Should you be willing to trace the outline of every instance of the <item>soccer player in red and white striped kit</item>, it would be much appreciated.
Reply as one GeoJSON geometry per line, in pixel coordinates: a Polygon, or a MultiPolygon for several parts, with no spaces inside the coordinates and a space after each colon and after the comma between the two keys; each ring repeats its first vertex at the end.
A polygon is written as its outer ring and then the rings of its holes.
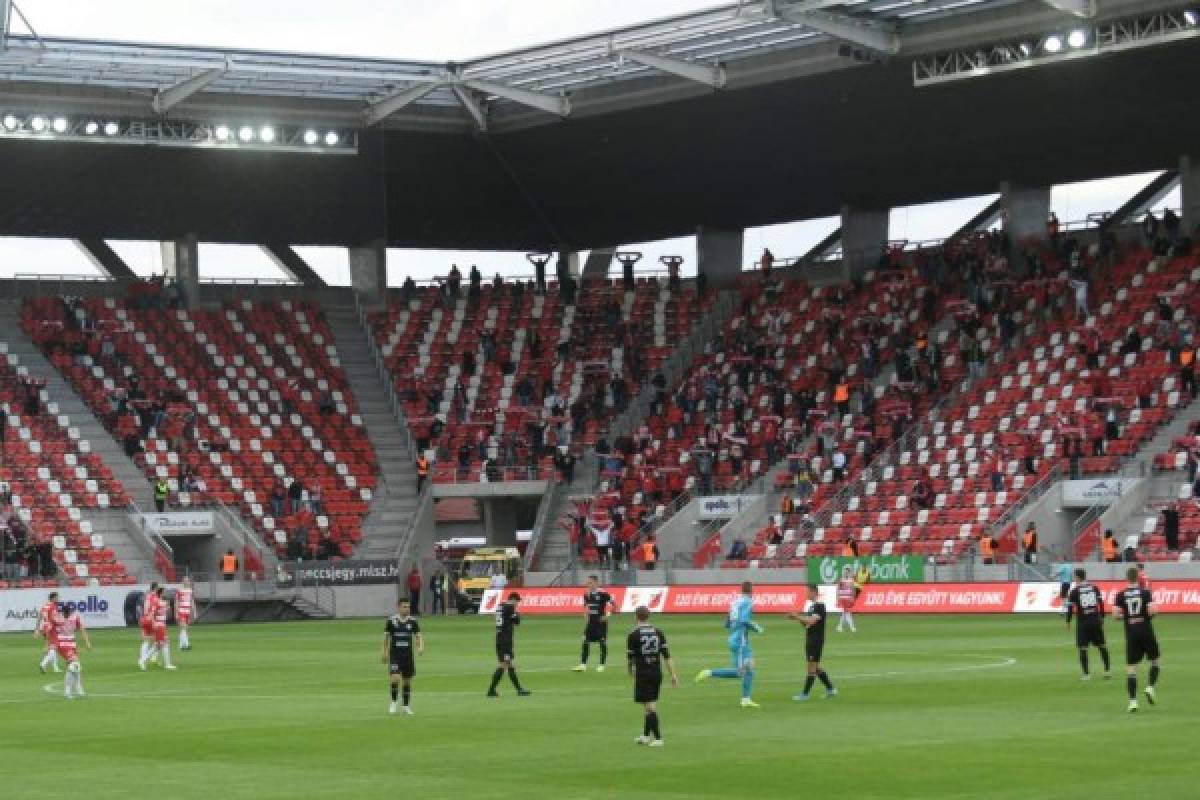
{"type": "Polygon", "coordinates": [[[68,700],[85,697],[81,676],[82,668],[79,660],[76,639],[76,633],[81,635],[86,646],[90,650],[92,646],[86,629],[77,609],[69,604],[64,611],[56,631],[55,648],[66,664],[66,672],[64,678],[64,697],[68,700]]]}

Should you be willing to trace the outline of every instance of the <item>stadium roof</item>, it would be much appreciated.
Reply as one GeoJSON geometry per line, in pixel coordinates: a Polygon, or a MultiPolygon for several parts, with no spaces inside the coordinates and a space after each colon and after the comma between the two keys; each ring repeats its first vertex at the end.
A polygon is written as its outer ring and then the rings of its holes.
{"type": "Polygon", "coordinates": [[[98,112],[117,104],[127,113],[139,103],[162,114],[190,104],[197,111],[212,110],[225,102],[244,109],[247,100],[267,100],[274,108],[287,100],[297,101],[306,115],[319,111],[344,124],[358,117],[366,124],[377,123],[402,110],[454,111],[453,119],[461,124],[471,118],[483,128],[490,117],[533,108],[544,114],[542,122],[570,114],[572,94],[600,87],[629,86],[646,77],[666,75],[719,89],[727,84],[729,65],[766,56],[793,53],[835,40],[857,50],[847,57],[891,56],[902,50],[904,36],[940,20],[1016,5],[1020,0],[741,0],[700,11],[455,63],[379,59],[52,38],[10,34],[0,56],[0,81],[67,99],[98,112]]]}

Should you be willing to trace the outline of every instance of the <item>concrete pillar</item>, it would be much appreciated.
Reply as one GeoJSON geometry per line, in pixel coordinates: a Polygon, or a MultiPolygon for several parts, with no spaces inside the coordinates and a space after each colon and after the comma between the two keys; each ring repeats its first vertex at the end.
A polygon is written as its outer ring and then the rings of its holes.
{"type": "Polygon", "coordinates": [[[705,276],[710,287],[720,287],[734,284],[742,272],[745,261],[744,246],[744,231],[740,229],[723,229],[704,226],[699,226],[696,235],[696,255],[697,273],[705,276]]]}
{"type": "Polygon", "coordinates": [[[1047,223],[1050,211],[1051,191],[1049,187],[1039,187],[1033,188],[1017,186],[1005,181],[1001,186],[1001,200],[1003,208],[1004,229],[1015,246],[1029,238],[1045,239],[1047,235],[1047,223]]]}
{"type": "Polygon", "coordinates": [[[368,304],[384,304],[388,280],[386,247],[384,239],[377,239],[360,246],[348,248],[349,264],[352,288],[368,304]]]}
{"type": "Polygon", "coordinates": [[[180,239],[161,243],[162,262],[167,279],[176,283],[180,292],[181,305],[185,308],[194,308],[200,301],[199,267],[198,258],[198,241],[195,234],[188,234],[180,239]]]}
{"type": "Polygon", "coordinates": [[[1200,157],[1194,156],[1183,156],[1180,161],[1180,181],[1182,212],[1181,217],[1181,230],[1183,234],[1194,237],[1200,224],[1200,157]]]}
{"type": "Polygon", "coordinates": [[[880,257],[886,249],[889,232],[889,209],[863,209],[846,205],[841,208],[841,242],[844,266],[848,277],[856,278],[877,267],[880,257]]]}

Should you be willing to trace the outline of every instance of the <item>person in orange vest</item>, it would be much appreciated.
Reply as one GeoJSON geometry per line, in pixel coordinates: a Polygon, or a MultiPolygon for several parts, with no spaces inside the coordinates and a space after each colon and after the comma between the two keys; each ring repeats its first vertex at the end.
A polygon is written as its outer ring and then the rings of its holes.
{"type": "Polygon", "coordinates": [[[859,555],[857,543],[854,539],[848,537],[845,541],[841,553],[842,557],[853,558],[857,558],[859,555]]]}
{"type": "Polygon", "coordinates": [[[1038,536],[1035,522],[1030,522],[1023,535],[1024,562],[1027,564],[1035,564],[1037,560],[1038,542],[1038,536]]]}
{"type": "Polygon", "coordinates": [[[1104,561],[1110,563],[1116,563],[1120,561],[1117,542],[1111,529],[1105,531],[1102,543],[1102,552],[1104,561]]]}
{"type": "Polygon", "coordinates": [[[229,549],[222,557],[220,561],[221,570],[224,580],[229,581],[233,581],[238,569],[238,560],[233,550],[229,549]]]}
{"type": "Polygon", "coordinates": [[[780,507],[781,513],[785,518],[793,513],[795,509],[794,502],[790,495],[790,494],[785,493],[782,498],[780,507]]]}
{"type": "Polygon", "coordinates": [[[980,552],[984,565],[990,565],[995,564],[995,550],[997,543],[990,533],[984,533],[980,539],[980,552]]]}
{"type": "Polygon", "coordinates": [[[641,546],[642,554],[646,571],[654,571],[660,553],[654,535],[650,534],[645,542],[641,546]]]}
{"type": "Polygon", "coordinates": [[[416,460],[417,482],[416,487],[418,495],[422,491],[424,484],[428,476],[429,468],[429,463],[424,454],[420,453],[416,460]]]}
{"type": "Polygon", "coordinates": [[[843,380],[836,385],[834,393],[834,401],[837,406],[839,415],[845,416],[849,411],[849,401],[850,397],[849,384],[843,380]]]}
{"type": "Polygon", "coordinates": [[[1178,358],[1180,366],[1180,380],[1182,388],[1188,392],[1189,396],[1195,396],[1195,362],[1196,350],[1190,346],[1186,346],[1185,349],[1180,350],[1178,358]]]}

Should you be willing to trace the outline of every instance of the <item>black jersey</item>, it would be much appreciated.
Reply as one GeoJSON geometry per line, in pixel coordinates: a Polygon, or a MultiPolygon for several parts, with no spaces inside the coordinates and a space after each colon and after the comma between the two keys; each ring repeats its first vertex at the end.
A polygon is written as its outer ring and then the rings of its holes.
{"type": "Polygon", "coordinates": [[[403,619],[396,614],[387,620],[385,630],[389,638],[389,647],[393,657],[399,656],[407,658],[412,656],[413,651],[414,639],[420,632],[420,627],[417,619],[411,617],[403,619]]]}
{"type": "Polygon", "coordinates": [[[1104,609],[1103,595],[1099,588],[1089,582],[1085,582],[1077,585],[1070,591],[1068,597],[1069,613],[1078,616],[1078,625],[1097,625],[1102,624],[1104,609]]]}
{"type": "Polygon", "coordinates": [[[1139,635],[1153,632],[1149,610],[1149,606],[1153,598],[1150,590],[1135,586],[1131,586],[1120,591],[1117,595],[1115,601],[1115,606],[1121,610],[1126,635],[1139,635]]]}
{"type": "Polygon", "coordinates": [[[514,627],[520,624],[520,617],[515,604],[505,602],[500,605],[495,615],[497,641],[512,642],[514,627]]]}
{"type": "Polygon", "coordinates": [[[815,616],[819,619],[806,628],[806,643],[810,645],[816,645],[823,644],[825,637],[825,630],[827,613],[825,604],[818,601],[812,603],[807,612],[807,616],[815,616]]]}
{"type": "Polygon", "coordinates": [[[584,603],[587,613],[589,622],[598,622],[604,620],[607,611],[613,604],[613,598],[609,593],[599,588],[598,590],[586,592],[584,596],[584,603]]]}
{"type": "Polygon", "coordinates": [[[634,668],[635,674],[639,680],[646,679],[661,679],[661,660],[670,657],[666,636],[662,631],[649,624],[643,624],[634,629],[627,637],[627,657],[634,668]]]}

